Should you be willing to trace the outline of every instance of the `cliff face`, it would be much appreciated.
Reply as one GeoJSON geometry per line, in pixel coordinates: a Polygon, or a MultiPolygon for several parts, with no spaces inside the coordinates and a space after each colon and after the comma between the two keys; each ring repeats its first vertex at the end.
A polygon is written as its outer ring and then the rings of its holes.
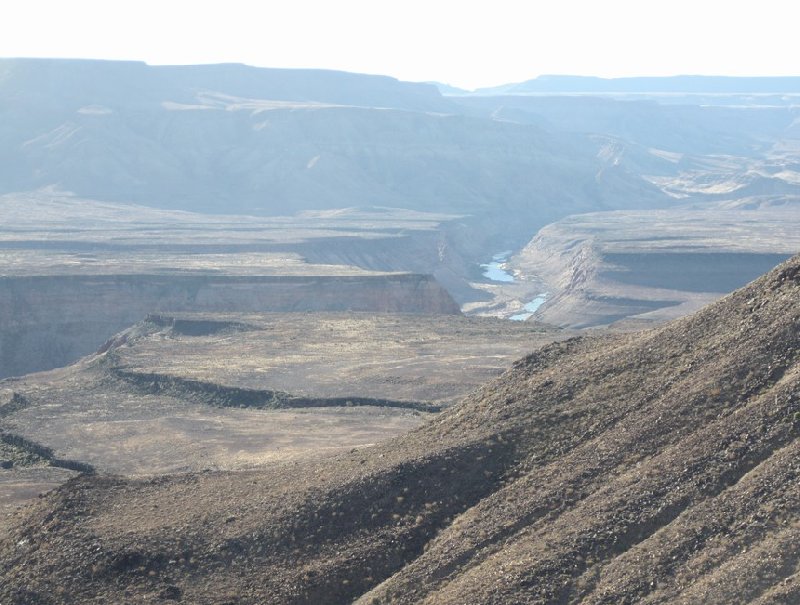
{"type": "Polygon", "coordinates": [[[272,276],[128,275],[7,277],[0,278],[0,378],[62,366],[94,351],[109,337],[153,312],[166,311],[248,312],[291,311],[346,311],[459,314],[459,307],[432,276],[414,274],[390,274],[357,276],[272,276]]]}
{"type": "Polygon", "coordinates": [[[544,227],[512,261],[513,267],[523,275],[534,275],[546,282],[549,293],[548,300],[536,313],[536,319],[557,325],[578,328],[619,323],[626,325],[651,325],[691,313],[762,274],[800,250],[796,226],[800,216],[800,204],[796,198],[775,199],[767,197],[747,199],[755,210],[746,208],[742,202],[697,208],[686,206],[654,211],[619,211],[571,216],[544,227]]]}

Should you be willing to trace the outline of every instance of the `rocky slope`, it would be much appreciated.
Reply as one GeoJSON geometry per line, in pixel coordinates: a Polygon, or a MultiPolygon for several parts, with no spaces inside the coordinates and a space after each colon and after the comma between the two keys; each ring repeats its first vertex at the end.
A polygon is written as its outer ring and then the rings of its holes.
{"type": "Polygon", "coordinates": [[[122,602],[253,603],[720,603],[796,603],[800,597],[800,518],[797,507],[800,481],[800,257],[795,257],[752,284],[693,315],[653,331],[602,338],[579,338],[545,347],[419,429],[375,447],[358,449],[330,460],[278,464],[266,471],[194,474],[141,480],[86,475],[55,491],[8,521],[9,532],[0,541],[0,596],[4,601],[32,603],[122,602]]]}

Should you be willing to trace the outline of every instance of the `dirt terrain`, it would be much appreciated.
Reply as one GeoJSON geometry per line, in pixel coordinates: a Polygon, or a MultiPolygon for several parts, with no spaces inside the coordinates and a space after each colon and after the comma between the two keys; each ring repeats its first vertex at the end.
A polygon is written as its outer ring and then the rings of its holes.
{"type": "Polygon", "coordinates": [[[153,315],[105,343],[100,352],[64,369],[0,381],[0,429],[2,435],[0,459],[12,463],[12,469],[0,469],[4,505],[10,506],[62,482],[83,465],[98,471],[134,475],[262,467],[278,460],[325,456],[343,449],[373,444],[409,430],[508,368],[513,360],[551,341],[568,337],[568,332],[536,324],[457,316],[340,313],[202,314],[153,315]],[[54,459],[63,471],[53,471],[54,459]]]}
{"type": "Polygon", "coordinates": [[[506,367],[521,354],[557,338],[565,338],[571,333],[540,324],[523,325],[494,319],[454,316],[351,313],[297,313],[289,314],[178,314],[149,316],[145,322],[111,342],[116,372],[141,375],[160,374],[245,388],[267,388],[305,397],[340,398],[355,397],[429,403],[441,406],[450,405],[506,367]],[[126,346],[116,345],[121,340],[126,346]]]}
{"type": "Polygon", "coordinates": [[[633,334],[576,338],[546,346],[414,431],[371,447],[358,447],[331,458],[279,461],[267,469],[233,472],[190,473],[150,479],[130,479],[102,474],[78,477],[8,520],[8,532],[0,541],[0,596],[4,601],[36,604],[97,602],[276,603],[796,603],[800,598],[800,481],[800,257],[794,257],[751,285],[691,315],[654,330],[633,334]]]}

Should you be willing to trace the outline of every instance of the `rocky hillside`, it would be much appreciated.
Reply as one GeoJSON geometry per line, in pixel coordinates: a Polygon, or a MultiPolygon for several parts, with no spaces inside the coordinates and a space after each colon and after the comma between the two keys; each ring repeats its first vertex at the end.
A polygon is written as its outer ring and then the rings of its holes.
{"type": "Polygon", "coordinates": [[[248,603],[796,603],[800,597],[800,481],[800,257],[794,257],[757,281],[697,313],[649,332],[602,338],[581,337],[545,347],[419,429],[378,446],[356,449],[332,459],[279,464],[265,471],[190,474],[142,480],[87,475],[72,481],[6,521],[9,531],[0,541],[0,599],[10,602],[39,603],[125,602],[248,603]]]}

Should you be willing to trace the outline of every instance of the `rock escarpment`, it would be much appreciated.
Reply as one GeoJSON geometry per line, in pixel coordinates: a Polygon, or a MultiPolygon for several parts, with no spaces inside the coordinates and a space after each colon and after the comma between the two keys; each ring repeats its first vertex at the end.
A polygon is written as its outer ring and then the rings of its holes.
{"type": "Polygon", "coordinates": [[[796,226],[800,218],[800,198],[766,196],[702,207],[680,206],[666,210],[605,212],[571,216],[546,226],[514,258],[511,264],[518,273],[543,279],[549,292],[548,299],[537,311],[536,319],[561,326],[579,328],[614,324],[650,326],[691,313],[762,274],[800,250],[800,240],[796,226]]]}
{"type": "Polygon", "coordinates": [[[112,335],[140,320],[149,313],[164,311],[264,312],[269,311],[351,311],[458,314],[460,309],[447,292],[430,276],[411,274],[378,274],[326,276],[226,276],[180,274],[176,275],[58,275],[27,277],[0,277],[0,378],[62,366],[96,350],[112,335]]]}

